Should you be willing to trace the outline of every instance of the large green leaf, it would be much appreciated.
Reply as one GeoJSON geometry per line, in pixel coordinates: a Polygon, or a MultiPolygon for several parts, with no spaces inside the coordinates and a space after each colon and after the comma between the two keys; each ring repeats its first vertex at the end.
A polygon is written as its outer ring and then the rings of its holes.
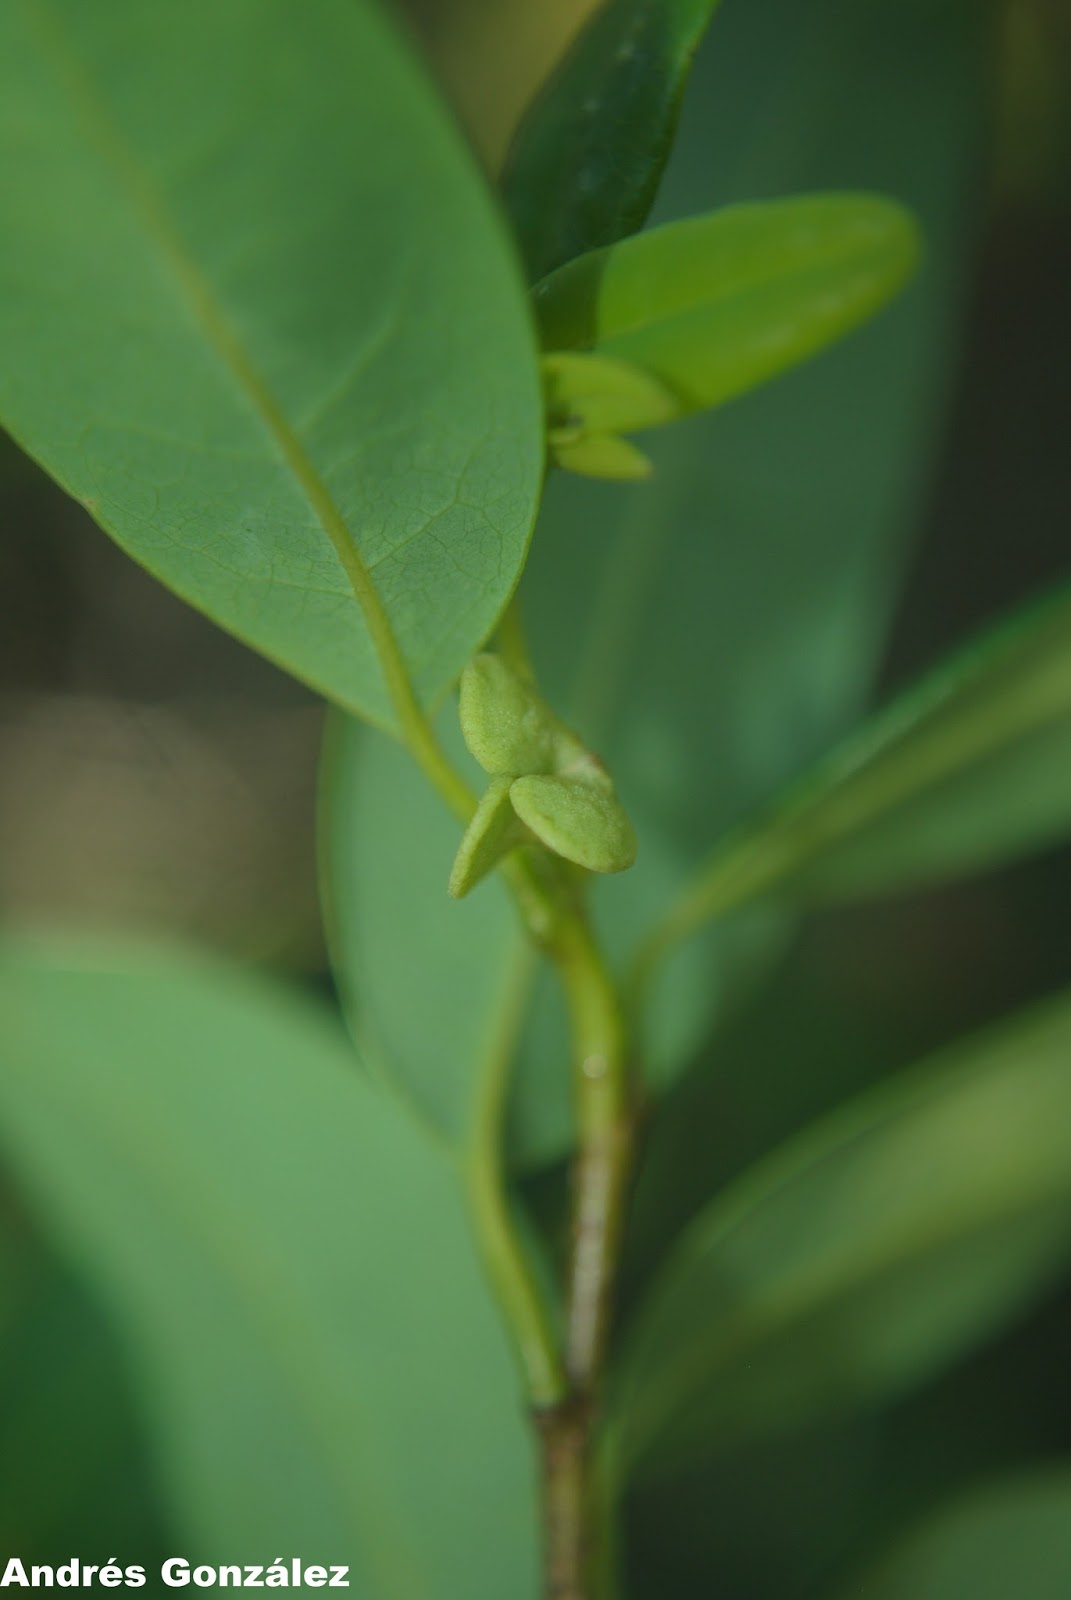
{"type": "Polygon", "coordinates": [[[840,1407],[878,1401],[919,1381],[998,1326],[1070,1259],[1071,1218],[1071,998],[1063,998],[868,1093],[798,1137],[739,1180],[695,1218],[638,1312],[623,1355],[615,1406],[621,1447],[632,1467],[647,1471],[683,1457],[722,1449],[744,1435],[778,1430],[840,1407]]]}
{"type": "Polygon", "coordinates": [[[356,1593],[370,1597],[494,1597],[535,1593],[534,1491],[526,1429],[509,1356],[472,1247],[458,1172],[451,1160],[361,1076],[336,1025],[313,1005],[243,975],[189,961],[46,947],[5,947],[0,965],[4,1055],[0,1077],[0,1145],[27,1203],[108,1311],[121,1335],[174,1518],[203,1560],[270,1561],[275,1554],[351,1564],[356,1593]]]}
{"type": "Polygon", "coordinates": [[[0,9],[0,155],[6,176],[0,200],[0,421],[135,558],[215,620],[333,698],[384,724],[393,719],[381,665],[392,635],[422,698],[440,693],[492,626],[522,566],[542,468],[542,407],[523,293],[499,222],[461,139],[372,0],[311,0],[298,11],[285,0],[191,0],[179,7],[147,7],[138,0],[11,0],[0,9]]]}
{"type": "Polygon", "coordinates": [[[1071,594],[1062,593],[989,633],[864,725],[771,808],[728,836],[660,925],[648,952],[654,957],[710,920],[762,895],[780,892],[797,901],[904,889],[992,865],[1056,839],[1071,828],[1071,594]]]}
{"type": "Polygon", "coordinates": [[[613,242],[640,227],[650,210],[669,153],[693,56],[718,2],[713,0],[606,0],[537,98],[515,135],[502,178],[504,197],[534,280],[575,256],[613,242]]]}
{"type": "Polygon", "coordinates": [[[1071,1468],[1058,1467],[987,1485],[931,1518],[893,1550],[885,1560],[859,1576],[841,1591],[839,1600],[852,1600],[865,1594],[867,1600],[1002,1600],[1021,1595],[1022,1600],[1063,1600],[1071,1590],[1071,1468]]]}
{"type": "MultiPolygon", "coordinates": [[[[974,155],[981,8],[863,8],[833,0],[806,11],[786,0],[727,9],[696,71],[694,102],[686,109],[664,214],[690,214],[714,202],[819,185],[884,186],[923,215],[929,262],[901,304],[822,361],[718,412],[679,423],[650,442],[659,470],[654,483],[637,489],[553,479],[521,592],[548,698],[607,761],[640,837],[636,867],[593,888],[594,908],[619,963],[624,961],[677,889],[693,877],[714,839],[813,762],[857,719],[892,601],[891,574],[915,522],[941,405],[963,272],[963,198],[974,155]],[[887,121],[900,113],[905,75],[916,85],[910,128],[890,142],[887,121]],[[787,108],[798,108],[791,138],[772,136],[787,108]],[[803,48],[809,38],[837,41],[836,51],[803,48]]],[[[445,884],[459,835],[409,768],[381,739],[351,728],[341,739],[325,797],[328,893],[342,932],[334,951],[344,986],[374,1024],[385,1067],[446,1126],[456,1126],[470,1097],[476,1040],[490,1036],[511,981],[504,943],[512,937],[509,909],[489,882],[459,906],[446,905],[445,884]]],[[[781,948],[786,919],[768,906],[728,920],[679,951],[660,977],[644,1039],[648,1075],[661,1083],[690,1057],[709,1017],[745,989],[764,953],[781,948]]],[[[554,988],[545,983],[534,998],[513,1105],[517,1144],[528,1160],[560,1154],[571,1138],[568,1050],[554,988]]]]}

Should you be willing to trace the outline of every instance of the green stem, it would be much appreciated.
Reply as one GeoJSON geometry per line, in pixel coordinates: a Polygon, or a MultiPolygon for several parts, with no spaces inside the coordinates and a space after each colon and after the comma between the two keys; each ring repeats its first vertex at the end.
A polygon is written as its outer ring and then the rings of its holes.
{"type": "Polygon", "coordinates": [[[502,1125],[510,1065],[525,1013],[534,961],[533,951],[526,945],[521,947],[506,987],[504,1002],[482,1073],[472,1133],[464,1163],[473,1222],[488,1276],[513,1337],[531,1405],[537,1408],[554,1407],[565,1394],[565,1378],[549,1316],[515,1225],[501,1163],[502,1125]]]}
{"type": "Polygon", "coordinates": [[[570,1392],[559,1405],[539,1418],[543,1463],[546,1600],[591,1600],[600,1585],[597,1531],[605,1509],[600,1488],[595,1433],[634,1146],[632,1101],[626,1025],[618,991],[581,907],[563,891],[559,917],[547,947],[564,987],[571,1023],[578,1143],[573,1172],[573,1227],[568,1272],[565,1367],[570,1392]]]}

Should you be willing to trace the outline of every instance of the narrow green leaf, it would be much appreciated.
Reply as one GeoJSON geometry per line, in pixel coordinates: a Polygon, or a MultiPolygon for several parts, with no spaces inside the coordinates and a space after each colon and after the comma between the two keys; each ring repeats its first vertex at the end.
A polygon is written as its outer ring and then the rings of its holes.
{"type": "Polygon", "coordinates": [[[930,1517],[885,1558],[844,1588],[838,1600],[851,1600],[865,1595],[867,1600],[1006,1600],[1017,1595],[1026,1600],[1065,1600],[1071,1589],[1071,1472],[1065,1466],[992,1483],[930,1517]]]}
{"type": "Polygon", "coordinates": [[[647,216],[672,144],[682,97],[696,49],[716,7],[717,0],[606,0],[545,87],[516,133],[502,178],[504,197],[534,280],[583,252],[611,243],[639,228],[647,216]]]}
{"type": "Polygon", "coordinates": [[[371,0],[311,0],[298,12],[285,0],[200,0],[150,11],[138,0],[12,0],[0,10],[0,159],[7,175],[0,198],[0,421],[134,558],[223,626],[344,705],[387,725],[395,716],[385,678],[404,666],[423,699],[440,694],[493,625],[523,563],[543,465],[539,384],[523,291],[500,224],[468,152],[416,66],[371,0]]]}
{"type": "Polygon", "coordinates": [[[623,1353],[615,1404],[622,1445],[635,1470],[656,1471],[682,1458],[723,1449],[744,1435],[774,1431],[836,1408],[880,1401],[921,1381],[1013,1315],[1068,1260],[1071,1232],[1071,996],[967,1043],[867,1095],[818,1124],[752,1170],[697,1216],[641,1307],[623,1353]]]}
{"type": "Polygon", "coordinates": [[[902,287],[915,265],[918,236],[909,214],[899,205],[866,195],[821,195],[766,204],[743,205],[666,225],[572,261],[536,286],[535,301],[545,345],[552,350],[586,349],[648,369],[677,395],[681,414],[718,405],[792,367],[864,321],[902,287]]]}
{"type": "Polygon", "coordinates": [[[456,1165],[360,1074],[335,1023],[310,1002],[215,965],[78,946],[5,946],[0,960],[0,1002],[6,1048],[0,1071],[0,1145],[25,1202],[107,1311],[122,1340],[174,1521],[201,1561],[271,1561],[274,1555],[351,1565],[352,1593],[373,1600],[414,1595],[488,1600],[535,1591],[534,1487],[527,1433],[512,1365],[474,1252],[456,1165]]]}
{"type": "Polygon", "coordinates": [[[1064,593],[990,634],[878,718],[872,728],[873,754],[862,757],[864,730],[854,747],[861,764],[829,798],[832,840],[805,872],[799,891],[807,896],[851,896],[904,888],[990,867],[1051,843],[1071,832],[1071,593],[1064,593]]]}
{"type": "Polygon", "coordinates": [[[1060,593],[987,634],[864,725],[769,809],[728,837],[660,924],[646,952],[649,963],[709,920],[763,895],[779,892],[796,902],[901,890],[990,866],[1049,842],[1071,829],[1071,593],[1060,593]]]}

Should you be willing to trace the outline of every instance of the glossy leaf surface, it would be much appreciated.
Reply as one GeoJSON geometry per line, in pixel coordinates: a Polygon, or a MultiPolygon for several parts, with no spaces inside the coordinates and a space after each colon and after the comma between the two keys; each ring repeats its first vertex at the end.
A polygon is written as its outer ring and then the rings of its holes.
{"type": "Polygon", "coordinates": [[[38,1222],[105,1308],[123,1341],[169,1505],[203,1561],[270,1561],[275,1552],[352,1565],[352,1593],[364,1596],[494,1597],[535,1588],[534,1497],[528,1442],[511,1362],[472,1245],[458,1175],[450,1159],[363,1077],[334,1022],[311,1003],[227,969],[176,959],[75,947],[6,945],[0,958],[0,1003],[6,1044],[0,1076],[0,1139],[6,1164],[38,1222]]]}
{"type": "Polygon", "coordinates": [[[650,209],[669,153],[693,56],[718,0],[606,0],[529,110],[514,139],[503,176],[504,198],[534,280],[579,254],[613,242],[641,227],[650,209]]]}
{"type": "Polygon", "coordinates": [[[991,1483],[927,1520],[892,1553],[837,1596],[841,1600],[864,1593],[868,1600],[1003,1600],[1010,1595],[1019,1594],[1026,1600],[1063,1600],[1071,1586],[1071,1471],[1056,1468],[1015,1479],[991,1483]]]}
{"type": "Polygon", "coordinates": [[[197,0],[166,11],[128,0],[14,0],[0,11],[0,158],[8,175],[0,202],[0,421],[139,562],[216,621],[340,703],[386,724],[393,715],[380,664],[391,633],[422,698],[440,693],[491,628],[522,566],[542,471],[542,403],[523,293],[502,229],[470,156],[424,78],[371,0],[313,0],[298,13],[284,0],[197,0]]]}
{"type": "Polygon", "coordinates": [[[617,1399],[622,1447],[634,1466],[649,1471],[680,1458],[724,1449],[742,1436],[786,1428],[840,1407],[878,1402],[918,1382],[1007,1319],[1067,1262],[1071,1239],[1071,1000],[1066,998],[980,1037],[845,1106],[754,1168],[696,1217],[639,1311],[624,1352],[617,1399]]]}
{"type": "Polygon", "coordinates": [[[914,225],[903,207],[866,195],[823,195],[768,204],[733,207],[659,227],[568,263],[536,287],[535,301],[544,343],[549,350],[587,350],[652,371],[677,397],[681,415],[721,404],[806,359],[865,320],[903,286],[914,265],[918,248],[914,225]]]}

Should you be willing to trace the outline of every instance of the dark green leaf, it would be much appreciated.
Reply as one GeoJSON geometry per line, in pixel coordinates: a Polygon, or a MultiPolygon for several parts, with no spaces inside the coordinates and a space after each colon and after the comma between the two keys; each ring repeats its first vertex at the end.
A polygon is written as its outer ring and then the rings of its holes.
{"type": "Polygon", "coordinates": [[[542,468],[542,407],[524,297],[501,228],[461,139],[372,0],[311,0],[297,12],[287,0],[192,0],[176,8],[146,7],[137,0],[14,0],[0,9],[0,158],[7,176],[0,199],[0,420],[137,560],[219,623],[338,701],[385,724],[394,718],[381,667],[394,639],[422,698],[440,693],[492,626],[522,566],[542,468]]]}
{"type": "MultiPolygon", "coordinates": [[[[568,263],[537,286],[534,297],[544,343],[549,350],[585,350],[653,372],[676,397],[680,415],[720,404],[800,363],[868,318],[903,286],[916,261],[917,239],[913,221],[901,206],[872,196],[836,194],[733,207],[659,227],[568,263]]],[[[635,421],[618,423],[623,431],[648,424],[640,412],[635,421]]]]}
{"type": "Polygon", "coordinates": [[[1071,1589],[1071,1470],[1058,1468],[987,1486],[926,1521],[883,1561],[843,1589],[838,1600],[852,1600],[865,1594],[866,1600],[1006,1600],[1015,1595],[1027,1600],[1065,1600],[1071,1589]]]}
{"type": "Polygon", "coordinates": [[[412,1595],[495,1599],[535,1588],[533,1487],[527,1434],[509,1356],[474,1253],[456,1164],[361,1076],[335,1023],[310,1003],[216,966],[78,947],[6,946],[0,961],[0,1002],[6,1048],[0,1076],[0,1143],[27,1204],[107,1310],[123,1340],[135,1390],[153,1439],[172,1513],[202,1560],[269,1562],[275,1554],[352,1565],[353,1592],[370,1600],[412,1595]]]}
{"type": "Polygon", "coordinates": [[[1062,998],[869,1093],[798,1137],[739,1180],[695,1218],[641,1307],[624,1352],[616,1403],[622,1448],[635,1469],[652,1470],[685,1456],[720,1450],[744,1435],[773,1431],[840,1407],[879,1401],[927,1377],[1017,1311],[1068,1260],[1071,1237],[1071,998],[1062,998]]]}
{"type": "Polygon", "coordinates": [[[533,280],[583,252],[611,243],[641,227],[650,209],[672,144],[682,97],[696,49],[718,0],[606,0],[545,87],[515,134],[502,180],[505,199],[533,280]]]}

